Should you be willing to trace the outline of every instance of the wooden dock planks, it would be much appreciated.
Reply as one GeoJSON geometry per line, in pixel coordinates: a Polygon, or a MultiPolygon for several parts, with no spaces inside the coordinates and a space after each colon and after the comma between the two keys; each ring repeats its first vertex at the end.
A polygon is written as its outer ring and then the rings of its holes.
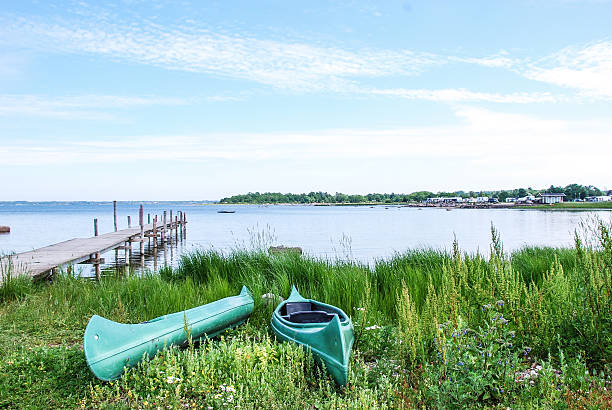
{"type": "Polygon", "coordinates": [[[12,277],[26,275],[35,278],[43,277],[49,274],[51,270],[63,265],[77,263],[90,260],[91,255],[100,254],[110,250],[123,247],[123,243],[140,241],[142,232],[147,237],[162,235],[173,229],[177,229],[186,223],[186,219],[177,223],[145,224],[142,231],[140,226],[87,238],[76,238],[41,248],[35,250],[4,257],[0,261],[0,282],[2,282],[4,274],[10,270],[12,277]]]}

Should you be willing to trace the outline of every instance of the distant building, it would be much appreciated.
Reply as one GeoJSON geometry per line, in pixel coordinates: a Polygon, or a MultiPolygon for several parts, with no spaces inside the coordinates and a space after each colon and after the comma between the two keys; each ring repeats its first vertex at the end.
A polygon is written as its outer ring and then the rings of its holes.
{"type": "Polygon", "coordinates": [[[489,197],[484,196],[482,197],[478,197],[476,198],[476,202],[481,203],[485,203],[489,202],[489,197]]]}
{"type": "Polygon", "coordinates": [[[593,202],[603,202],[612,201],[612,196],[610,195],[606,195],[604,196],[594,196],[585,198],[586,201],[593,202]]]}
{"type": "Polygon", "coordinates": [[[539,193],[538,196],[539,201],[544,204],[553,204],[563,202],[566,195],[563,193],[539,193]]]}
{"type": "Polygon", "coordinates": [[[524,197],[517,198],[515,202],[517,203],[530,204],[536,201],[536,197],[532,195],[528,195],[524,197]]]}
{"type": "Polygon", "coordinates": [[[445,204],[454,203],[460,203],[465,201],[463,198],[459,197],[434,197],[432,198],[428,198],[424,201],[427,203],[447,203],[445,204]]]}
{"type": "Polygon", "coordinates": [[[505,202],[508,203],[513,203],[517,202],[517,198],[516,198],[508,197],[510,198],[506,198],[505,202]]]}

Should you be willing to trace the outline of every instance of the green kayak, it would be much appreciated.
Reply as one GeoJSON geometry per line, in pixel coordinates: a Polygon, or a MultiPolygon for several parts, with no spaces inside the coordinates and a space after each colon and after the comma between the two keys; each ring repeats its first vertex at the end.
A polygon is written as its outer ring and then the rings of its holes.
{"type": "Polygon", "coordinates": [[[352,323],[349,317],[339,308],[313,300],[303,298],[298,292],[294,286],[288,299],[280,304],[274,311],[271,321],[271,325],[275,333],[280,339],[297,343],[312,351],[315,358],[323,362],[328,370],[339,385],[343,386],[347,384],[350,353],[354,340],[354,332],[352,323]]]}
{"type": "Polygon", "coordinates": [[[83,347],[87,364],[97,378],[108,381],[120,377],[125,366],[131,367],[137,365],[145,355],[152,357],[159,351],[172,344],[182,344],[186,342],[185,321],[190,330],[193,341],[205,336],[212,338],[227,329],[241,324],[251,315],[254,305],[254,300],[249,290],[243,286],[241,293],[236,296],[224,298],[208,304],[180,312],[166,315],[138,324],[121,324],[96,315],[91,318],[85,330],[83,347]]]}

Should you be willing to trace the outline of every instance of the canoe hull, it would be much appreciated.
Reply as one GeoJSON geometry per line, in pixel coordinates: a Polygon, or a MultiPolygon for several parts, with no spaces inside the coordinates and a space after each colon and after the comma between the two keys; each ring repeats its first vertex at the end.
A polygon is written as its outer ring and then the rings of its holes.
{"type": "Polygon", "coordinates": [[[323,363],[328,371],[339,385],[344,386],[348,380],[348,371],[351,351],[354,340],[354,331],[352,323],[346,314],[339,308],[313,300],[302,298],[294,287],[290,297],[276,308],[271,319],[272,329],[279,339],[296,343],[311,351],[315,359],[323,363]],[[331,321],[323,323],[293,323],[282,316],[283,306],[292,302],[309,302],[330,312],[338,312],[331,321]]]}
{"type": "Polygon", "coordinates": [[[185,326],[186,322],[193,340],[204,337],[211,338],[231,327],[237,326],[248,318],[253,310],[254,302],[252,296],[245,286],[239,295],[226,298],[188,310],[167,315],[139,324],[121,324],[96,315],[91,318],[85,331],[84,340],[84,351],[88,366],[98,379],[109,381],[120,377],[124,368],[136,366],[145,356],[152,357],[167,346],[184,344],[187,340],[185,326]]]}

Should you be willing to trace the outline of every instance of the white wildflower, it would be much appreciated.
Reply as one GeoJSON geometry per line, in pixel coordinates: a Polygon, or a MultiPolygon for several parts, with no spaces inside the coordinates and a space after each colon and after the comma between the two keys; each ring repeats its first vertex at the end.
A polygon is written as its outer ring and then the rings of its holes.
{"type": "Polygon", "coordinates": [[[166,381],[168,384],[172,384],[180,381],[180,379],[173,376],[168,376],[170,377],[167,377],[166,381]]]}
{"type": "Polygon", "coordinates": [[[370,330],[374,330],[381,329],[381,326],[375,325],[367,327],[364,329],[368,331],[370,330]]]}

